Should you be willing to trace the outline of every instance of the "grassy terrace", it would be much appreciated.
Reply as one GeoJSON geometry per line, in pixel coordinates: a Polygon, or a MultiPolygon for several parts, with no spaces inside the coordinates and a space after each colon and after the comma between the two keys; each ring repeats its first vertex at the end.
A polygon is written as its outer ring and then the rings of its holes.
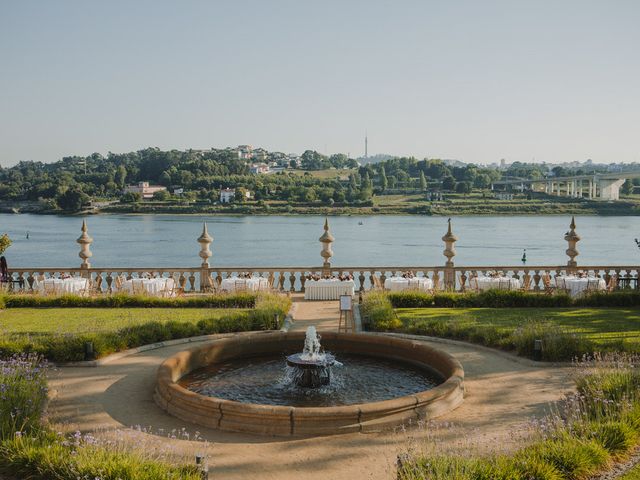
{"type": "Polygon", "coordinates": [[[0,339],[3,336],[44,335],[106,333],[153,322],[164,324],[172,321],[196,325],[199,320],[211,318],[220,318],[233,312],[242,312],[247,310],[245,309],[169,308],[21,308],[0,311],[0,339]]]}
{"type": "Polygon", "coordinates": [[[508,335],[530,323],[537,322],[553,324],[561,328],[566,332],[577,334],[591,341],[597,346],[605,347],[624,342],[629,346],[637,346],[640,351],[640,308],[473,308],[406,308],[395,310],[403,325],[402,330],[417,333],[433,331],[439,325],[449,324],[453,330],[466,330],[488,328],[494,329],[500,334],[508,335]]]}
{"type": "Polygon", "coordinates": [[[257,330],[269,330],[277,327],[276,320],[283,320],[290,306],[290,300],[282,296],[267,294],[239,294],[202,297],[169,299],[116,295],[90,298],[69,296],[57,297],[41,297],[30,295],[5,296],[0,300],[8,307],[0,311],[0,358],[6,358],[16,354],[32,352],[56,362],[80,361],[85,359],[85,344],[90,341],[98,358],[126,349],[168,340],[211,334],[257,330]]]}

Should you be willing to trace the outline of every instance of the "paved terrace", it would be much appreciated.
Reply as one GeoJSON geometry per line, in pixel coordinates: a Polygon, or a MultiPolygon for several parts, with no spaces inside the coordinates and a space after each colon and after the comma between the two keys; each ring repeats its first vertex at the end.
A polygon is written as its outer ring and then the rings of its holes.
{"type": "MultiPolygon", "coordinates": [[[[142,434],[144,439],[138,443],[146,449],[158,446],[185,456],[185,461],[192,461],[194,453],[205,451],[209,459],[212,478],[231,480],[261,479],[276,480],[309,480],[394,479],[396,455],[429,439],[468,451],[469,442],[481,445],[513,445],[513,433],[523,429],[517,428],[533,416],[543,414],[549,403],[558,399],[572,388],[569,368],[538,366],[480,347],[438,343],[433,345],[455,355],[465,368],[466,399],[462,406],[438,420],[445,422],[453,422],[457,428],[409,428],[404,431],[345,435],[313,438],[277,438],[222,432],[188,424],[167,414],[154,404],[153,395],[156,370],[164,359],[184,349],[186,345],[176,345],[123,357],[96,368],[62,368],[52,373],[50,384],[53,394],[50,410],[51,419],[65,431],[79,430],[104,435],[136,425],[150,427],[156,432],[185,428],[192,433],[197,431],[210,443],[205,447],[202,443],[166,438],[166,434],[142,434]]],[[[299,297],[294,297],[296,307],[294,329],[305,329],[310,324],[318,325],[320,330],[337,329],[338,313],[337,302],[305,302],[299,297]]]]}

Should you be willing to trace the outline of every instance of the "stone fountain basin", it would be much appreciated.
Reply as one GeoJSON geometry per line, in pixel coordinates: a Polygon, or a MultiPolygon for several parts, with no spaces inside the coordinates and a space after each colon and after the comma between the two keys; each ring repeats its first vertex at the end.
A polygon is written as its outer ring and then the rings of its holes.
{"type": "Polygon", "coordinates": [[[414,365],[440,377],[444,381],[433,389],[384,401],[344,406],[322,407],[297,407],[250,404],[201,395],[190,391],[176,383],[180,378],[196,369],[237,358],[256,357],[299,351],[305,340],[305,332],[258,332],[217,339],[174,355],[163,362],[158,369],[154,398],[157,404],[170,414],[190,423],[214,429],[274,436],[310,436],[374,431],[437,417],[459,406],[463,402],[464,388],[464,372],[461,364],[451,355],[421,342],[382,335],[321,332],[323,348],[339,356],[341,352],[384,358],[414,365]]]}

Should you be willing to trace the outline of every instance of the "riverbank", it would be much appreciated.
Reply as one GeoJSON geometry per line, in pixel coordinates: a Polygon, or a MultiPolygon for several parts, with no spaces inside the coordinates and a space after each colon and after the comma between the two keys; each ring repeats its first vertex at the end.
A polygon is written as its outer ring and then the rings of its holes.
{"type": "MultiPolygon", "coordinates": [[[[490,194],[447,194],[441,201],[429,201],[421,192],[401,195],[377,195],[368,201],[352,204],[323,204],[319,202],[306,203],[279,201],[248,201],[240,203],[224,204],[203,202],[149,201],[133,203],[101,202],[74,214],[160,214],[183,215],[308,215],[402,215],[448,216],[476,215],[480,216],[493,215],[591,215],[614,216],[640,216],[640,197],[630,196],[618,201],[599,201],[542,195],[529,196],[516,194],[513,199],[505,200],[499,199],[490,194]]],[[[24,203],[0,204],[0,213],[69,214],[57,209],[52,209],[49,203],[28,202],[24,203]]]]}

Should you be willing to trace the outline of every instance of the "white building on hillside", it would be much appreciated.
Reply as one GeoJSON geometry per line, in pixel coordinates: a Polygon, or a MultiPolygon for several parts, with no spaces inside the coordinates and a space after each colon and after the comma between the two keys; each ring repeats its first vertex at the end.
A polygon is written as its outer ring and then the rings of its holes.
{"type": "Polygon", "coordinates": [[[149,182],[139,182],[138,185],[130,185],[125,187],[124,193],[139,193],[143,199],[149,199],[153,198],[153,193],[160,191],[165,191],[168,189],[166,187],[158,185],[150,185],[149,182]]]}
{"type": "MultiPolygon", "coordinates": [[[[220,190],[220,203],[231,203],[235,199],[236,193],[236,189],[227,188],[220,190]]],[[[251,199],[252,196],[250,191],[246,190],[244,193],[245,199],[251,199]]]]}
{"type": "Polygon", "coordinates": [[[250,172],[253,174],[264,174],[269,172],[270,168],[266,163],[254,163],[250,165],[250,172]]]}

